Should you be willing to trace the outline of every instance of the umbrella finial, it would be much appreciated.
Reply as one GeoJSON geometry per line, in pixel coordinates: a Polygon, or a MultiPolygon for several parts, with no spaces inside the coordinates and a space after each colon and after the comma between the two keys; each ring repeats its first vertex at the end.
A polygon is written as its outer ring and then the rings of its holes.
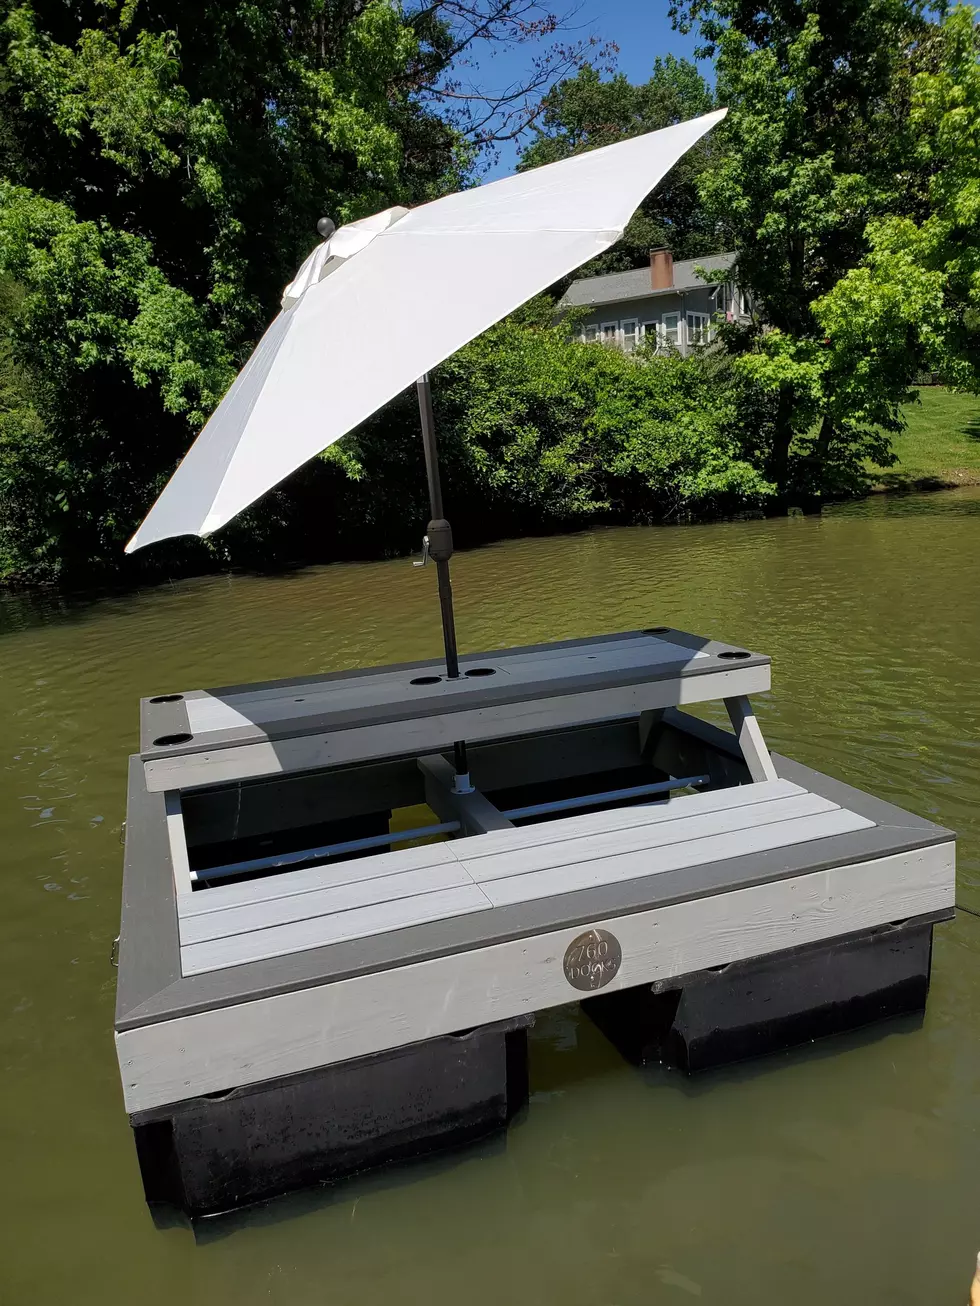
{"type": "Polygon", "coordinates": [[[325,216],[318,220],[316,227],[319,234],[326,240],[330,238],[336,230],[336,225],[331,218],[325,216]]]}

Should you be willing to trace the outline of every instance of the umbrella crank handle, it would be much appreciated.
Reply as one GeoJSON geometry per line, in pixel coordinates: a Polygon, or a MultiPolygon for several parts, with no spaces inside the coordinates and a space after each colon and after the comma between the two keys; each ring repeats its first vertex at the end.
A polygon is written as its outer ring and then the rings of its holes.
{"type": "Polygon", "coordinates": [[[444,562],[448,563],[454,552],[452,532],[449,522],[442,517],[429,521],[427,533],[423,538],[422,560],[413,562],[414,567],[424,567],[431,558],[438,563],[444,562]]]}

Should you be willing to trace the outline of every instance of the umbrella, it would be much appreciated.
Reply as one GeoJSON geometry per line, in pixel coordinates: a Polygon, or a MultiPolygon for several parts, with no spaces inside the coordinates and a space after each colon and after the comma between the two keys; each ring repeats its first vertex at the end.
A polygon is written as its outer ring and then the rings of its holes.
{"type": "MultiPolygon", "coordinates": [[[[425,554],[437,563],[448,675],[459,675],[448,564],[453,542],[443,512],[428,373],[437,364],[538,293],[614,244],[639,204],[684,153],[725,116],[721,111],[439,199],[414,209],[393,208],[334,230],[329,220],[319,226],[327,239],[312,252],[284,293],[281,310],[126,548],[127,552],[175,535],[212,533],[320,451],[340,439],[414,382],[418,385],[431,511],[425,554]]],[[[457,749],[457,773],[465,774],[465,753],[457,749]]]]}

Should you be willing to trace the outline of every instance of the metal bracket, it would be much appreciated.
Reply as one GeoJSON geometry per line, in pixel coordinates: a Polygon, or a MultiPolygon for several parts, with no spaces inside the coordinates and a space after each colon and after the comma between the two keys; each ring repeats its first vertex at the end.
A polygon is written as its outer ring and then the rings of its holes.
{"type": "Polygon", "coordinates": [[[468,772],[455,772],[452,793],[458,796],[472,794],[476,792],[475,788],[470,781],[470,776],[468,772]]]}
{"type": "Polygon", "coordinates": [[[512,823],[477,788],[465,793],[456,788],[457,777],[453,766],[441,753],[418,758],[418,765],[424,777],[426,800],[431,809],[443,820],[456,820],[460,822],[463,835],[473,835],[514,828],[512,823]]]}
{"type": "Polygon", "coordinates": [[[417,568],[424,567],[429,560],[429,555],[430,546],[429,535],[423,536],[423,547],[421,561],[413,560],[413,567],[417,568]]]}

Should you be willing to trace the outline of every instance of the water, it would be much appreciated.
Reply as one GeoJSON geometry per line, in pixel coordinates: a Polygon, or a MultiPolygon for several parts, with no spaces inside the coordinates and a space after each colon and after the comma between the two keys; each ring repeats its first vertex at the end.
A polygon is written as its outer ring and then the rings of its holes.
{"type": "MultiPolygon", "coordinates": [[[[433,575],[400,562],[312,570],[279,578],[204,579],[90,604],[15,596],[0,600],[0,838],[3,898],[0,913],[0,1302],[28,1306],[139,1303],[143,1306],[351,1306],[527,1303],[568,1306],[657,1306],[697,1299],[729,1305],[961,1301],[980,1242],[980,920],[966,914],[938,931],[932,996],[924,1025],[907,1021],[697,1080],[629,1069],[573,1007],[542,1017],[533,1036],[531,1110],[507,1135],[460,1154],[280,1201],[202,1229],[156,1229],[144,1205],[111,1042],[115,976],[107,960],[118,917],[126,754],[135,747],[140,695],[439,655],[433,575]]],[[[980,909],[980,677],[980,491],[965,491],[842,507],[817,518],[672,529],[629,529],[510,543],[461,556],[454,563],[461,647],[469,651],[669,623],[772,654],[775,694],[756,703],[771,746],[959,830],[960,901],[980,909]]]]}

